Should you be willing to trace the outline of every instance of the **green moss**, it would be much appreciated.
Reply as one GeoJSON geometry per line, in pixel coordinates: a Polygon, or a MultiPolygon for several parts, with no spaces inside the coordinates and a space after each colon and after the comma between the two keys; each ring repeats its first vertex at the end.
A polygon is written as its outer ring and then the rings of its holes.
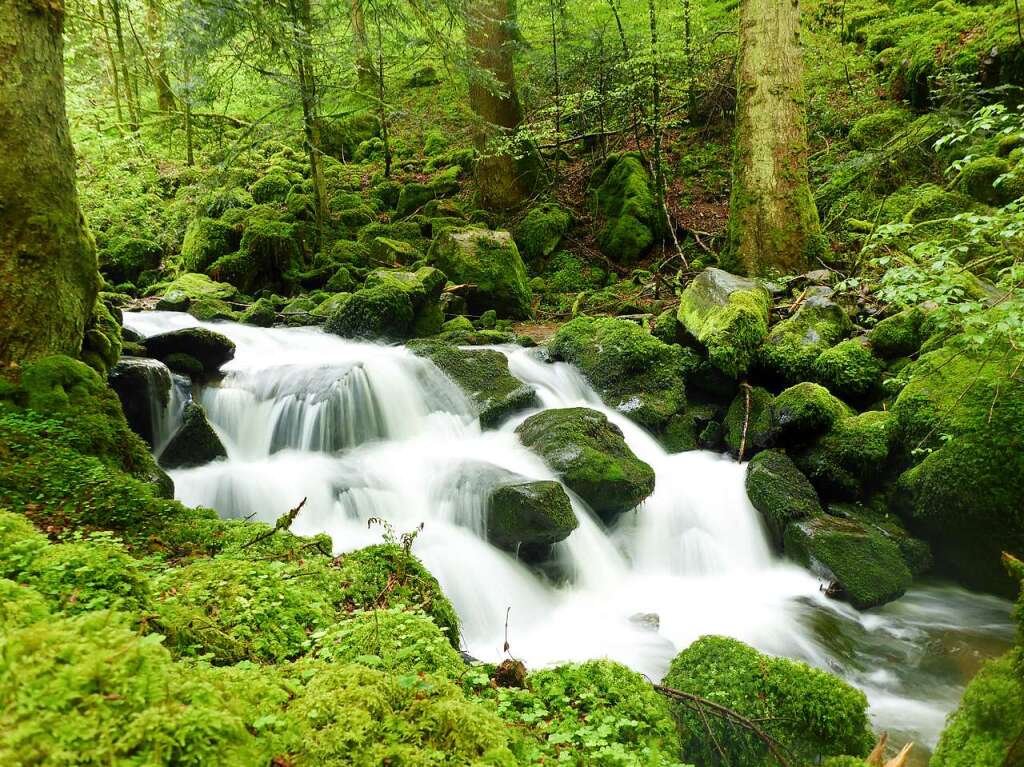
{"type": "Polygon", "coordinates": [[[122,331],[119,319],[121,315],[120,310],[115,308],[113,313],[103,299],[111,295],[102,293],[95,302],[92,314],[87,323],[82,345],[81,358],[101,376],[104,380],[111,369],[117,362],[122,352],[122,331]],[[114,313],[118,314],[116,319],[114,313]]]}
{"type": "MultiPolygon", "coordinates": [[[[674,658],[664,682],[668,686],[695,694],[732,709],[757,722],[795,758],[811,763],[828,756],[845,754],[866,755],[874,741],[866,714],[867,702],[863,693],[827,673],[787,659],[769,657],[734,639],[708,636],[698,640],[674,658]]],[[[683,757],[698,764],[720,764],[719,747],[723,749],[730,764],[736,767],[760,767],[771,760],[764,743],[748,732],[716,718],[707,717],[714,736],[709,738],[704,717],[691,709],[679,707],[678,713],[683,729],[683,757]]]]}
{"type": "Polygon", "coordinates": [[[363,111],[335,120],[322,119],[320,129],[323,151],[327,154],[345,162],[351,161],[354,157],[357,147],[363,142],[380,134],[381,130],[380,122],[371,111],[363,111]]]}
{"type": "Polygon", "coordinates": [[[759,365],[775,378],[789,384],[805,381],[812,376],[815,361],[820,354],[845,338],[852,329],[852,324],[843,308],[827,299],[812,297],[803,303],[794,315],[772,327],[757,355],[759,365]]]}
{"type": "Polygon", "coordinates": [[[292,186],[291,182],[283,173],[275,172],[261,178],[252,185],[249,190],[255,202],[261,204],[283,203],[292,186]]]}
{"type": "Polygon", "coordinates": [[[862,414],[837,420],[829,431],[804,450],[795,455],[795,461],[821,493],[833,498],[857,498],[884,478],[886,466],[893,447],[897,425],[896,420],[889,411],[869,411],[862,414]]]}
{"type": "Polygon", "coordinates": [[[488,540],[505,549],[516,551],[521,544],[546,546],[564,540],[578,527],[578,520],[572,509],[570,501],[561,484],[552,480],[528,481],[520,477],[513,482],[504,483],[494,490],[489,500],[486,527],[488,540]]]}
{"type": "Polygon", "coordinates": [[[468,350],[450,344],[431,341],[411,344],[410,348],[416,353],[429,359],[465,393],[476,407],[481,426],[485,428],[495,428],[511,414],[524,409],[538,406],[539,402],[534,389],[513,377],[509,371],[507,358],[501,352],[486,349],[468,350]]]}
{"type": "Polygon", "coordinates": [[[686,372],[696,366],[695,356],[677,346],[666,345],[634,322],[612,318],[578,317],[560,328],[549,344],[548,350],[551,358],[576,365],[601,395],[605,402],[654,432],[662,430],[673,415],[682,411],[686,405],[686,372]]]}
{"type": "Polygon", "coordinates": [[[408,337],[414,314],[412,303],[406,291],[392,285],[381,285],[374,288],[364,288],[351,295],[349,299],[340,304],[332,315],[328,317],[324,327],[327,331],[343,337],[365,338],[389,340],[401,340],[408,337]]]}
{"type": "Polygon", "coordinates": [[[746,476],[746,491],[751,504],[761,513],[776,548],[782,550],[784,533],[789,522],[821,514],[822,510],[813,486],[784,452],[779,450],[766,450],[756,455],[749,463],[746,476]]]}
{"type": "Polygon", "coordinates": [[[277,313],[273,303],[268,298],[261,298],[255,302],[242,312],[239,318],[239,322],[260,327],[271,327],[277,319],[277,313]]]}
{"type": "Polygon", "coordinates": [[[874,352],[884,359],[891,359],[908,356],[917,352],[922,344],[922,326],[925,316],[924,311],[918,307],[911,307],[882,320],[867,335],[874,352]]]}
{"type": "Polygon", "coordinates": [[[222,256],[209,267],[209,273],[214,279],[229,282],[245,292],[251,293],[259,289],[274,288],[281,284],[282,275],[293,268],[300,256],[300,249],[295,237],[294,225],[281,221],[259,218],[248,218],[246,223],[238,252],[222,256]]]}
{"type": "Polygon", "coordinates": [[[537,262],[555,252],[572,223],[572,214],[555,203],[545,203],[531,209],[515,229],[515,239],[521,253],[527,262],[537,262]]]}
{"type": "Polygon", "coordinates": [[[219,191],[210,197],[203,210],[204,216],[215,219],[220,219],[229,211],[243,210],[253,206],[255,202],[251,194],[244,189],[237,187],[230,187],[219,191]]]}
{"type": "Polygon", "coordinates": [[[557,292],[578,293],[582,291],[599,289],[605,284],[607,277],[606,273],[599,267],[567,251],[559,251],[552,256],[547,265],[544,272],[547,277],[546,290],[557,292]]]}
{"type": "Polygon", "coordinates": [[[465,664],[446,636],[427,614],[417,611],[409,611],[398,607],[377,610],[357,611],[328,629],[315,635],[313,653],[317,659],[338,663],[354,663],[392,673],[438,672],[454,678],[466,669],[465,664]]]}
{"type": "Polygon", "coordinates": [[[915,190],[913,204],[904,217],[905,222],[916,224],[932,221],[948,219],[959,214],[968,212],[977,207],[975,202],[968,196],[955,192],[948,191],[931,184],[926,184],[915,190]]]}
{"type": "Polygon", "coordinates": [[[47,619],[50,614],[45,598],[37,591],[30,587],[5,578],[0,578],[0,635],[6,635],[16,629],[47,619]]]}
{"type": "Polygon", "coordinates": [[[616,160],[595,193],[597,210],[607,222],[597,237],[601,250],[613,260],[619,263],[629,264],[637,262],[654,242],[660,216],[657,210],[649,174],[638,156],[633,154],[627,154],[616,160]]]}
{"type": "Polygon", "coordinates": [[[809,382],[803,382],[790,387],[779,394],[774,400],[773,408],[781,437],[786,440],[802,440],[828,431],[837,420],[853,414],[852,410],[831,394],[825,387],[809,382]]]}
{"type": "Polygon", "coordinates": [[[152,290],[156,292],[163,291],[163,295],[157,305],[157,309],[177,311],[186,311],[191,301],[203,298],[218,299],[224,301],[234,300],[238,295],[238,290],[235,286],[228,283],[214,281],[208,276],[203,274],[188,273],[178,276],[173,282],[153,286],[152,290]]]}
{"type": "Polygon", "coordinates": [[[185,234],[181,252],[181,265],[187,272],[204,272],[219,258],[237,249],[240,240],[235,229],[222,221],[211,218],[197,217],[190,222],[185,234]]]}
{"type": "Polygon", "coordinates": [[[163,249],[159,243],[149,239],[123,236],[114,238],[107,247],[102,249],[99,253],[100,270],[110,283],[137,282],[143,272],[159,268],[163,257],[163,249]]]}
{"type": "Polygon", "coordinates": [[[999,348],[974,350],[949,345],[924,356],[904,372],[907,382],[892,408],[898,424],[900,448],[916,465],[901,475],[894,498],[903,517],[932,544],[938,565],[973,587],[1013,595],[1018,585],[1006,577],[998,561],[1002,551],[1024,551],[1024,518],[1019,501],[1024,493],[1024,384],[1011,375],[1017,354],[999,348]]]}
{"type": "Polygon", "coordinates": [[[906,111],[899,109],[890,109],[863,117],[855,122],[851,128],[848,137],[851,144],[857,149],[878,149],[910,123],[910,117],[906,111]]]}
{"type": "Polygon", "coordinates": [[[814,363],[813,370],[815,378],[832,392],[843,398],[861,399],[874,393],[880,383],[883,366],[881,362],[872,352],[870,345],[863,336],[846,340],[820,354],[814,363]]]}
{"type": "Polygon", "coordinates": [[[24,517],[0,508],[0,578],[15,578],[25,571],[47,546],[49,541],[24,517]]]}
{"type": "Polygon", "coordinates": [[[949,719],[930,762],[935,767],[999,767],[1011,763],[1008,756],[1018,738],[1024,717],[1024,681],[1015,671],[1015,664],[1020,662],[1021,652],[1019,648],[1002,657],[988,662],[966,688],[957,710],[949,719]]]}
{"type": "Polygon", "coordinates": [[[339,563],[342,602],[348,610],[369,610],[400,605],[425,612],[445,634],[454,648],[459,647],[459,621],[452,605],[443,594],[437,581],[418,560],[396,545],[384,544],[365,548],[343,555],[339,563]]]}
{"type": "Polygon", "coordinates": [[[756,282],[735,276],[717,269],[706,269],[688,285],[681,297],[678,318],[687,331],[706,348],[711,362],[727,376],[738,377],[745,373],[768,332],[769,293],[756,282]]]}
{"type": "Polygon", "coordinates": [[[743,388],[731,402],[723,422],[724,437],[727,447],[733,455],[738,456],[743,445],[743,458],[747,459],[761,450],[772,445],[778,434],[778,427],[773,406],[774,398],[770,392],[760,387],[753,387],[748,390],[743,388]]]}
{"type": "Polygon", "coordinates": [[[654,491],[654,471],[636,456],[624,441],[621,431],[601,413],[584,408],[549,409],[528,418],[515,431],[524,445],[538,453],[553,470],[559,473],[567,486],[583,498],[597,514],[607,519],[634,508],[654,491]]]}
{"type": "Polygon", "coordinates": [[[477,229],[444,231],[433,241],[427,258],[455,283],[475,286],[466,297],[469,310],[478,315],[489,309],[495,309],[501,316],[516,319],[527,319],[531,313],[531,296],[526,269],[510,233],[477,229]]]}
{"type": "Polygon", "coordinates": [[[956,180],[957,188],[964,194],[982,203],[990,205],[1002,205],[1012,200],[1016,195],[1011,196],[1015,185],[996,184],[997,179],[1009,172],[1011,168],[1006,159],[990,156],[975,158],[962,168],[956,180]]]}
{"type": "Polygon", "coordinates": [[[216,299],[201,298],[193,301],[189,304],[188,313],[192,316],[201,321],[209,321],[224,320],[233,321],[238,319],[238,313],[233,310],[229,303],[216,299]]]}
{"type": "Polygon", "coordinates": [[[396,214],[397,218],[405,218],[419,211],[426,203],[435,198],[435,191],[430,185],[416,182],[410,182],[403,185],[397,201],[396,214]]]}

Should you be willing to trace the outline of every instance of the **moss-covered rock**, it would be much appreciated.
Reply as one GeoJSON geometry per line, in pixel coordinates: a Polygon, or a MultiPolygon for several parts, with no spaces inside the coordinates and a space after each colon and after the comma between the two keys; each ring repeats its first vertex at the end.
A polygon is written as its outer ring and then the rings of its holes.
{"type": "Polygon", "coordinates": [[[662,430],[671,418],[686,407],[686,373],[697,365],[695,355],[677,346],[666,345],[634,322],[612,318],[578,317],[560,328],[549,344],[548,350],[551,359],[568,362],[578,367],[608,404],[654,432],[662,430]]]}
{"type": "Polygon", "coordinates": [[[277,318],[277,312],[273,302],[266,298],[260,298],[243,311],[239,317],[239,322],[246,324],[264,328],[273,326],[277,318]]]}
{"type": "Polygon", "coordinates": [[[134,283],[138,282],[141,274],[146,271],[158,269],[163,258],[163,249],[156,241],[135,237],[118,237],[98,253],[100,270],[111,285],[128,282],[134,283]]]}
{"type": "Polygon", "coordinates": [[[850,143],[857,149],[876,149],[881,147],[910,123],[910,116],[906,111],[899,109],[891,109],[865,116],[857,120],[850,129],[848,136],[850,143]]]}
{"type": "Polygon", "coordinates": [[[523,444],[541,456],[552,469],[560,474],[566,485],[575,492],[599,515],[606,519],[634,508],[653,492],[655,477],[651,467],[639,460],[625,442],[620,430],[601,413],[584,408],[546,410],[528,418],[516,430],[523,444]]]}
{"type": "Polygon", "coordinates": [[[524,259],[528,262],[538,262],[554,253],[572,223],[571,213],[555,203],[545,203],[531,209],[515,229],[515,240],[524,259]]]}
{"type": "Polygon", "coordinates": [[[275,171],[262,177],[252,184],[249,189],[255,203],[264,204],[283,203],[292,187],[292,183],[284,173],[275,171]]]}
{"type": "Polygon", "coordinates": [[[778,428],[774,408],[774,398],[770,392],[760,387],[744,386],[731,402],[723,422],[724,441],[732,455],[748,459],[756,453],[773,445],[778,437],[778,428]]]}
{"type": "Polygon", "coordinates": [[[206,328],[192,327],[167,332],[148,337],[143,343],[149,356],[164,360],[173,354],[182,353],[190,355],[201,363],[207,375],[213,375],[227,362],[234,358],[235,348],[234,342],[222,335],[206,328]]]}
{"type": "Polygon", "coordinates": [[[785,529],[791,521],[803,519],[821,514],[822,510],[816,491],[807,479],[785,453],[779,450],[767,450],[756,455],[749,463],[746,476],[746,492],[751,503],[761,514],[773,542],[778,550],[782,550],[785,529]]]}
{"type": "Polygon", "coordinates": [[[958,190],[979,202],[990,205],[1003,205],[1016,197],[1016,184],[995,183],[1000,177],[1010,172],[1011,167],[1007,160],[992,156],[984,156],[971,160],[961,170],[956,180],[958,190]]]}
{"type": "Polygon", "coordinates": [[[168,469],[187,468],[202,465],[227,456],[227,452],[216,433],[208,421],[202,407],[194,402],[189,402],[184,408],[181,425],[159,456],[160,465],[168,469]]]}
{"type": "Polygon", "coordinates": [[[205,274],[187,273],[178,277],[172,282],[162,286],[163,294],[157,304],[157,309],[173,311],[186,311],[191,302],[203,298],[217,299],[224,301],[232,301],[237,297],[238,291],[236,287],[228,283],[216,282],[205,274]]]}
{"type": "Polygon", "coordinates": [[[805,300],[794,315],[772,327],[764,343],[758,351],[758,363],[772,377],[789,384],[808,380],[813,375],[814,363],[821,353],[843,340],[852,329],[852,324],[843,309],[828,298],[816,296],[805,300]]]}
{"type": "Polygon", "coordinates": [[[575,254],[565,251],[559,251],[550,258],[544,271],[545,276],[545,287],[547,291],[558,293],[570,293],[577,294],[583,291],[598,289],[605,285],[607,275],[603,269],[575,254]]]}
{"type": "Polygon", "coordinates": [[[705,348],[712,363],[727,376],[738,377],[746,372],[768,332],[768,314],[770,301],[768,291],[754,281],[733,275],[718,269],[711,268],[705,270],[687,286],[681,297],[678,318],[686,330],[705,348]]]}
{"type": "Polygon", "coordinates": [[[240,240],[237,230],[223,221],[205,217],[197,217],[191,220],[186,231],[181,252],[181,265],[187,272],[204,272],[219,258],[238,249],[240,240]]]}
{"type": "MultiPolygon", "coordinates": [[[[676,656],[663,683],[667,686],[695,694],[732,709],[755,721],[791,755],[807,763],[815,763],[824,757],[847,754],[866,756],[874,741],[867,715],[867,701],[863,693],[831,675],[798,662],[764,655],[735,639],[706,635],[676,656]]],[[[728,763],[737,767],[759,767],[773,760],[764,742],[748,731],[721,719],[680,706],[677,713],[683,726],[683,758],[698,764],[718,764],[723,762],[719,749],[724,751],[728,763]]]]}
{"type": "Polygon", "coordinates": [[[515,481],[503,483],[492,492],[489,499],[487,517],[487,539],[499,547],[514,550],[522,544],[533,545],[549,545],[565,539],[578,525],[578,521],[562,485],[556,481],[519,478],[515,481]]]}
{"type": "Polygon", "coordinates": [[[825,515],[820,515],[787,525],[784,537],[785,553],[791,558],[831,582],[830,593],[843,597],[860,610],[884,604],[903,595],[913,578],[897,544],[878,531],[856,522],[825,515]]]}
{"type": "Polygon", "coordinates": [[[805,449],[795,453],[794,460],[819,491],[829,498],[852,499],[864,496],[865,492],[878,484],[886,475],[887,464],[894,445],[897,423],[890,411],[868,411],[859,415],[837,419],[830,430],[805,449]]]}
{"type": "Polygon", "coordinates": [[[434,189],[428,184],[416,182],[408,182],[402,186],[398,199],[396,209],[396,217],[405,218],[420,211],[427,203],[435,198],[434,189]]]}
{"type": "Polygon", "coordinates": [[[816,380],[838,396],[855,400],[866,398],[876,391],[881,381],[883,366],[881,361],[874,354],[866,337],[861,336],[844,341],[833,347],[822,352],[814,362],[813,372],[816,380]]]}
{"type": "Polygon", "coordinates": [[[911,307],[880,321],[868,334],[872,349],[880,357],[887,360],[908,356],[917,352],[923,342],[922,327],[926,314],[920,307],[911,307]]]}
{"type": "Polygon", "coordinates": [[[804,440],[826,432],[841,418],[853,415],[853,411],[828,391],[825,387],[809,382],[803,382],[788,388],[775,397],[773,408],[781,439],[788,442],[804,440]]]}
{"type": "Polygon", "coordinates": [[[410,348],[416,353],[429,359],[447,376],[457,384],[476,406],[481,426],[485,428],[495,428],[512,413],[539,405],[536,391],[511,375],[505,355],[495,350],[481,349],[464,349],[448,343],[429,341],[410,344],[410,348]]]}
{"type": "Polygon", "coordinates": [[[928,572],[935,562],[930,547],[927,542],[910,534],[901,519],[889,509],[888,501],[883,492],[869,497],[865,501],[851,502],[830,502],[827,507],[827,513],[832,516],[849,520],[880,533],[896,544],[900,551],[907,567],[915,577],[928,572]]]}
{"type": "Polygon", "coordinates": [[[172,384],[171,375],[166,366],[155,360],[133,357],[122,357],[111,370],[108,377],[108,383],[120,400],[126,421],[133,431],[144,439],[151,447],[154,445],[156,425],[154,421],[154,413],[167,406],[172,384]]]}
{"type": "Polygon", "coordinates": [[[489,309],[495,309],[501,316],[516,319],[529,318],[531,311],[531,293],[525,267],[511,235],[507,232],[477,229],[447,230],[434,239],[427,258],[440,269],[451,281],[472,286],[466,296],[469,309],[473,314],[480,314],[489,309]]]}
{"type": "Polygon", "coordinates": [[[214,279],[229,282],[245,292],[250,293],[260,289],[277,288],[282,285],[283,275],[294,268],[300,257],[300,247],[295,237],[296,233],[294,224],[268,218],[250,217],[246,222],[238,251],[218,258],[209,268],[208,272],[214,279]]]}
{"type": "Polygon", "coordinates": [[[87,322],[80,355],[82,360],[104,377],[116,363],[122,352],[121,312],[112,302],[108,305],[104,298],[111,295],[101,293],[94,304],[93,311],[87,322]]]}
{"type": "Polygon", "coordinates": [[[362,111],[336,120],[321,119],[320,127],[323,152],[346,163],[352,160],[359,145],[372,138],[380,136],[381,128],[379,119],[370,111],[362,111]]]}
{"type": "Polygon", "coordinates": [[[1012,595],[1018,584],[1007,578],[998,561],[1002,551],[1024,551],[1024,513],[1019,499],[1024,496],[1024,383],[1009,374],[1014,365],[1004,349],[964,349],[949,345],[925,355],[905,372],[908,381],[893,406],[900,448],[916,464],[901,475],[893,500],[910,527],[931,543],[938,565],[972,587],[1012,595]]]}
{"type": "Polygon", "coordinates": [[[597,210],[607,223],[597,237],[602,251],[610,258],[619,263],[629,264],[637,262],[655,241],[655,231],[659,228],[660,214],[656,209],[656,204],[649,173],[638,156],[633,154],[626,154],[615,160],[595,193],[597,210]]]}

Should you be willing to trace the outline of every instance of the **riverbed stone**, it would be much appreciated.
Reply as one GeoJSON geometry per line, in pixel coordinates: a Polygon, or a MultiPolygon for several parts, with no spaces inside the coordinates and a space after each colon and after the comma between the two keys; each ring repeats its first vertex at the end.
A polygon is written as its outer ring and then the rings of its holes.
{"type": "Polygon", "coordinates": [[[163,360],[174,354],[186,354],[198,360],[202,365],[206,374],[210,375],[217,372],[223,364],[233,359],[236,348],[234,342],[222,335],[206,328],[190,327],[158,334],[145,339],[144,346],[150,356],[163,360]]]}
{"type": "Polygon", "coordinates": [[[829,430],[836,421],[844,417],[851,416],[855,413],[840,400],[832,395],[825,387],[811,382],[802,382],[786,389],[775,397],[773,407],[781,439],[785,441],[797,441],[812,438],[829,430]]]}
{"type": "Polygon", "coordinates": [[[822,514],[822,509],[815,489],[789,457],[782,450],[767,450],[756,455],[748,464],[745,485],[749,500],[762,516],[771,539],[777,550],[782,550],[785,529],[792,521],[822,514]]]}
{"type": "Polygon", "coordinates": [[[506,231],[494,231],[483,229],[451,229],[438,234],[430,248],[427,259],[440,269],[452,282],[468,286],[465,296],[470,313],[480,315],[493,308],[500,316],[515,319],[528,319],[531,313],[531,293],[527,271],[511,234],[506,231]]]}
{"type": "Polygon", "coordinates": [[[227,456],[227,452],[216,433],[207,420],[205,412],[201,406],[194,402],[190,402],[185,406],[182,416],[182,424],[160,455],[159,460],[161,467],[168,469],[187,468],[202,465],[227,456]]]}
{"type": "Polygon", "coordinates": [[[636,507],[654,491],[655,475],[653,469],[637,457],[625,442],[621,430],[602,413],[586,408],[547,409],[527,419],[516,430],[523,444],[541,456],[552,469],[560,474],[566,485],[583,499],[598,515],[607,520],[636,507]]]}
{"type": "Polygon", "coordinates": [[[500,485],[492,493],[489,499],[487,521],[487,536],[489,541],[502,548],[513,550],[523,543],[532,546],[550,545],[565,539],[579,524],[567,494],[561,484],[552,480],[531,480],[520,478],[516,481],[500,485]]]}
{"type": "Polygon", "coordinates": [[[822,352],[844,339],[852,329],[852,324],[843,308],[824,296],[812,296],[804,301],[794,314],[773,327],[758,352],[758,362],[761,368],[775,379],[790,384],[808,380],[812,376],[815,361],[822,352]]]}
{"type": "Polygon", "coordinates": [[[121,357],[108,374],[108,383],[120,400],[125,417],[132,430],[140,436],[153,448],[155,437],[155,425],[153,421],[154,408],[165,408],[168,404],[172,383],[170,371],[164,364],[156,360],[136,357],[121,357]]]}

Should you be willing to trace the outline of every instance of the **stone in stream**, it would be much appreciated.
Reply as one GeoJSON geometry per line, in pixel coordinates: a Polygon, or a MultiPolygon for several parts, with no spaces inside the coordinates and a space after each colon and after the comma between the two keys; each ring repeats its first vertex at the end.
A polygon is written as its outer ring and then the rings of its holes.
{"type": "Polygon", "coordinates": [[[565,539],[579,524],[568,497],[561,484],[552,480],[530,480],[524,477],[517,477],[512,481],[499,485],[492,493],[489,500],[487,518],[487,536],[489,541],[502,548],[513,550],[523,544],[532,547],[549,545],[565,539]]]}
{"type": "Polygon", "coordinates": [[[775,548],[781,551],[786,527],[793,521],[821,514],[822,509],[815,489],[787,455],[779,450],[767,450],[756,455],[748,464],[746,476],[746,492],[751,503],[761,514],[775,548]]]}
{"type": "Polygon", "coordinates": [[[207,419],[203,408],[194,402],[190,402],[184,408],[181,425],[159,457],[160,465],[167,469],[187,468],[202,465],[227,456],[226,450],[207,419]]]}
{"type": "Polygon", "coordinates": [[[163,409],[168,405],[172,383],[170,371],[163,363],[152,359],[133,357],[121,357],[108,374],[108,383],[120,400],[125,417],[131,429],[153,447],[155,436],[154,414],[158,408],[163,409]]]}
{"type": "Polygon", "coordinates": [[[145,349],[150,356],[163,360],[175,354],[186,354],[197,360],[203,367],[204,374],[208,376],[216,374],[220,367],[235,356],[235,344],[231,340],[220,334],[208,329],[199,327],[190,327],[163,333],[146,338],[144,342],[145,349]]]}
{"type": "Polygon", "coordinates": [[[651,467],[636,456],[626,443],[619,427],[609,421],[604,414],[587,408],[548,409],[527,419],[515,430],[523,444],[542,457],[551,469],[559,473],[567,486],[576,493],[605,521],[636,507],[654,491],[655,475],[651,467]]]}

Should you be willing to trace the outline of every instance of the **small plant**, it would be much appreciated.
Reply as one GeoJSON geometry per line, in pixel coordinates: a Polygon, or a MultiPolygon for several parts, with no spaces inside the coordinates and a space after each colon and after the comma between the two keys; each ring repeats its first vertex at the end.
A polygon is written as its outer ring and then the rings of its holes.
{"type": "Polygon", "coordinates": [[[399,546],[406,555],[410,554],[412,546],[416,538],[424,528],[424,523],[421,523],[411,531],[406,531],[397,536],[393,525],[386,519],[375,517],[370,517],[367,522],[368,528],[372,528],[375,524],[383,529],[383,539],[385,544],[399,546]]]}

